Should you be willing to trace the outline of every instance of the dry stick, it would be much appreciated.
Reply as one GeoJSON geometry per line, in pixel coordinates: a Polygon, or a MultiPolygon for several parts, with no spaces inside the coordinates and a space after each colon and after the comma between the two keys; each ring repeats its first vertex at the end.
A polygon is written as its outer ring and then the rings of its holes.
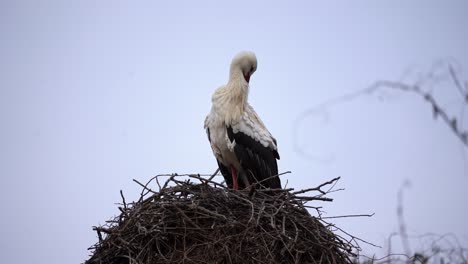
{"type": "Polygon", "coordinates": [[[150,179],[150,181],[160,177],[170,177],[166,180],[165,184],[159,189],[164,189],[167,187],[168,183],[172,181],[175,177],[187,177],[191,178],[196,179],[202,183],[211,183],[215,185],[224,187],[225,186],[221,184],[212,180],[211,176],[217,176],[216,175],[218,170],[214,173],[216,174],[179,174],[175,173],[171,174],[159,174],[150,179]],[[202,176],[210,176],[208,179],[202,178],[202,176]]]}
{"type": "MultiPolygon", "coordinates": [[[[150,192],[154,194],[156,194],[158,193],[154,191],[149,188],[145,185],[144,185],[135,179],[132,180],[135,182],[143,188],[143,190],[146,190],[148,194],[148,192],[150,192]]],[[[146,194],[145,193],[144,195],[142,190],[140,197],[141,200],[146,194]]]]}
{"type": "Polygon", "coordinates": [[[211,215],[221,218],[225,220],[228,219],[223,215],[219,214],[209,210],[203,207],[198,205],[193,205],[193,204],[189,206],[190,208],[194,209],[198,209],[211,215]]]}
{"type": "Polygon", "coordinates": [[[455,86],[457,87],[461,95],[464,99],[466,103],[468,103],[468,84],[466,88],[465,88],[467,91],[464,91],[464,87],[462,85],[456,74],[454,69],[451,64],[450,66],[449,64],[449,71],[450,73],[455,86]]]}
{"type": "Polygon", "coordinates": [[[397,206],[397,212],[399,229],[403,247],[405,254],[410,255],[411,255],[411,251],[408,236],[406,230],[406,224],[404,220],[403,201],[403,194],[405,189],[403,188],[408,188],[409,186],[409,182],[405,181],[398,191],[397,197],[398,201],[397,206]]]}
{"type": "MultiPolygon", "coordinates": [[[[255,186],[259,184],[275,177],[279,177],[283,175],[291,173],[291,171],[288,171],[274,175],[271,176],[254,183],[254,184],[251,185],[255,186]]],[[[270,191],[273,190],[282,190],[280,189],[269,189],[270,191]]]]}
{"type": "Polygon", "coordinates": [[[283,193],[288,193],[293,190],[295,189],[293,188],[290,188],[286,189],[256,189],[256,192],[263,193],[271,193],[273,191],[275,193],[280,193],[285,192],[283,193]]]}
{"type": "Polygon", "coordinates": [[[123,196],[123,192],[124,191],[120,190],[120,193],[122,200],[125,211],[127,211],[127,206],[124,195],[123,196]]]}
{"type": "Polygon", "coordinates": [[[371,217],[375,215],[375,213],[371,213],[373,214],[363,214],[347,215],[334,216],[328,217],[320,217],[323,219],[327,219],[340,218],[357,217],[371,217]]]}
{"type": "MultiPolygon", "coordinates": [[[[162,188],[163,189],[164,189],[168,186],[169,182],[173,181],[174,177],[178,176],[176,172],[175,174],[171,174],[169,178],[167,179],[162,188]]],[[[164,175],[160,175],[158,176],[162,176],[164,175]]],[[[156,177],[158,177],[157,175],[156,177]]]]}
{"type": "Polygon", "coordinates": [[[304,196],[294,196],[294,197],[304,201],[311,201],[315,200],[331,202],[333,201],[333,198],[322,197],[316,196],[312,197],[304,196]]]}
{"type": "Polygon", "coordinates": [[[337,229],[342,232],[353,239],[353,240],[357,240],[369,245],[379,248],[381,248],[381,247],[372,243],[357,237],[352,235],[340,228],[336,226],[333,227],[337,228],[337,229]]]}
{"type": "Polygon", "coordinates": [[[208,180],[209,181],[210,181],[217,175],[220,170],[218,167],[215,172],[212,174],[208,180]]]}
{"type": "Polygon", "coordinates": [[[260,204],[260,209],[257,214],[258,215],[256,223],[257,227],[258,226],[260,222],[260,219],[265,208],[264,202],[266,201],[264,200],[263,199],[261,206],[260,204]]]}
{"type": "Polygon", "coordinates": [[[312,188],[304,189],[299,191],[293,192],[291,193],[294,195],[308,192],[313,191],[318,191],[323,194],[327,194],[325,192],[321,190],[321,187],[331,184],[336,181],[337,181],[342,177],[336,177],[331,180],[321,184],[319,186],[312,188]]]}
{"type": "MultiPolygon", "coordinates": [[[[143,186],[145,186],[141,193],[141,196],[144,196],[143,193],[145,189],[149,190],[146,188],[148,186],[150,182],[159,177],[157,176],[153,176],[155,177],[150,178],[150,180],[148,180],[146,184],[143,186]]],[[[148,193],[147,191],[146,195],[148,193]]]]}
{"type": "Polygon", "coordinates": [[[223,188],[227,188],[225,186],[221,184],[210,179],[206,179],[192,175],[183,175],[191,178],[194,178],[199,180],[203,183],[210,183],[214,185],[219,186],[223,188]]]}
{"type": "Polygon", "coordinates": [[[230,195],[237,197],[237,198],[242,200],[245,201],[250,204],[251,208],[251,217],[249,219],[248,223],[250,223],[254,216],[254,212],[255,208],[253,203],[250,201],[242,197],[241,197],[233,192],[230,192],[230,195]]]}
{"type": "Polygon", "coordinates": [[[100,228],[99,230],[98,227],[94,226],[92,227],[94,231],[95,230],[97,233],[99,241],[99,243],[102,243],[103,242],[103,238],[101,232],[100,228]]]}
{"type": "Polygon", "coordinates": [[[160,184],[159,179],[157,176],[155,179],[159,189],[160,191],[161,189],[162,188],[160,184]]]}
{"type": "Polygon", "coordinates": [[[109,229],[104,227],[99,227],[93,226],[93,230],[100,232],[102,232],[107,234],[111,234],[113,232],[109,229]]]}

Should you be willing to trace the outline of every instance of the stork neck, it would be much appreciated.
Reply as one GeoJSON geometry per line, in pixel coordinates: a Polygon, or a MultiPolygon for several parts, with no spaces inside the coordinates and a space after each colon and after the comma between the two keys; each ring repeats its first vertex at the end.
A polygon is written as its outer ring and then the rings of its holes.
{"type": "Polygon", "coordinates": [[[231,77],[228,83],[226,88],[229,90],[230,101],[235,105],[244,105],[247,101],[249,90],[249,85],[245,80],[242,74],[234,74],[236,75],[231,75],[231,77]]]}
{"type": "Polygon", "coordinates": [[[243,76],[243,74],[241,70],[236,68],[234,69],[231,68],[230,71],[229,78],[229,82],[236,81],[240,81],[245,80],[243,76]]]}
{"type": "Polygon", "coordinates": [[[213,105],[219,109],[225,124],[230,124],[239,120],[243,114],[247,103],[248,93],[248,83],[244,80],[242,74],[239,78],[230,78],[230,79],[226,86],[222,87],[215,92],[212,99],[213,105]]]}

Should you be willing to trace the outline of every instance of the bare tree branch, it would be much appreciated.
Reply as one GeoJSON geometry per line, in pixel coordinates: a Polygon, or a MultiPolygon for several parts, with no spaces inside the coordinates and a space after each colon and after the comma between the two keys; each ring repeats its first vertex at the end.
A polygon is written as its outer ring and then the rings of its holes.
{"type": "MultiPolygon", "coordinates": [[[[301,124],[307,117],[315,115],[327,116],[329,109],[338,105],[355,100],[361,97],[375,94],[376,92],[388,89],[411,93],[422,99],[431,106],[433,116],[435,119],[439,117],[461,142],[463,146],[468,147],[468,131],[463,125],[465,108],[468,106],[468,81],[463,85],[451,62],[444,66],[444,62],[438,62],[432,68],[430,72],[413,83],[406,83],[402,81],[395,81],[383,80],[377,81],[368,87],[360,90],[332,98],[305,111],[298,116],[294,123],[294,147],[297,152],[303,155],[307,155],[302,146],[298,141],[298,130],[301,124]],[[447,81],[447,78],[458,91],[458,93],[462,98],[461,102],[462,106],[459,116],[450,115],[435,96],[433,86],[439,85],[443,80],[447,81]],[[445,74],[442,72],[445,68],[445,74]]],[[[325,161],[330,159],[329,158],[323,158],[319,160],[325,161]]]]}

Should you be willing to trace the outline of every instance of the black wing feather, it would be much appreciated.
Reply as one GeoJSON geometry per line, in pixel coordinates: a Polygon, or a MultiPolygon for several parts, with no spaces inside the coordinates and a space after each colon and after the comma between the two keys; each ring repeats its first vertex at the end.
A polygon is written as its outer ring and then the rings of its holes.
{"type": "Polygon", "coordinates": [[[227,188],[232,188],[233,186],[232,178],[229,171],[228,167],[224,166],[218,159],[217,161],[220,171],[222,174],[225,180],[226,184],[229,187],[227,188]]]}
{"type": "Polygon", "coordinates": [[[235,142],[234,151],[237,157],[240,161],[241,165],[248,175],[250,182],[260,182],[261,187],[268,188],[281,188],[281,183],[278,176],[271,177],[278,174],[277,159],[279,159],[279,155],[277,151],[273,149],[264,146],[259,142],[244,133],[240,132],[234,133],[231,126],[227,126],[228,136],[231,142],[235,142]],[[271,179],[264,180],[268,178],[271,179]]]}

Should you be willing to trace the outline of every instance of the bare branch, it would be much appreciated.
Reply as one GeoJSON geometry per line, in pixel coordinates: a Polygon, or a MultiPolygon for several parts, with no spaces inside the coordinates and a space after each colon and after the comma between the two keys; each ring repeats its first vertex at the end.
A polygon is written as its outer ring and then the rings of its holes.
{"type": "MultiPolygon", "coordinates": [[[[294,147],[297,152],[306,156],[306,152],[302,149],[302,145],[298,141],[298,130],[302,122],[309,116],[318,115],[322,116],[328,113],[328,109],[344,103],[353,101],[361,97],[374,94],[378,91],[388,89],[411,93],[422,99],[431,106],[432,112],[434,118],[440,118],[453,133],[461,142],[466,147],[468,147],[468,130],[463,127],[464,110],[468,103],[468,81],[463,85],[455,71],[453,65],[449,63],[448,67],[442,67],[443,62],[438,62],[424,78],[418,80],[413,83],[405,83],[401,81],[394,81],[384,80],[378,81],[363,89],[332,98],[309,109],[300,114],[294,123],[294,147]],[[462,98],[462,108],[458,117],[450,115],[442,105],[434,96],[433,91],[433,86],[436,86],[445,79],[450,79],[453,84],[462,98]],[[442,73],[435,74],[434,71],[441,71],[444,69],[448,71],[445,75],[442,73]]],[[[330,160],[330,158],[325,159],[321,158],[322,161],[330,160]]]]}

